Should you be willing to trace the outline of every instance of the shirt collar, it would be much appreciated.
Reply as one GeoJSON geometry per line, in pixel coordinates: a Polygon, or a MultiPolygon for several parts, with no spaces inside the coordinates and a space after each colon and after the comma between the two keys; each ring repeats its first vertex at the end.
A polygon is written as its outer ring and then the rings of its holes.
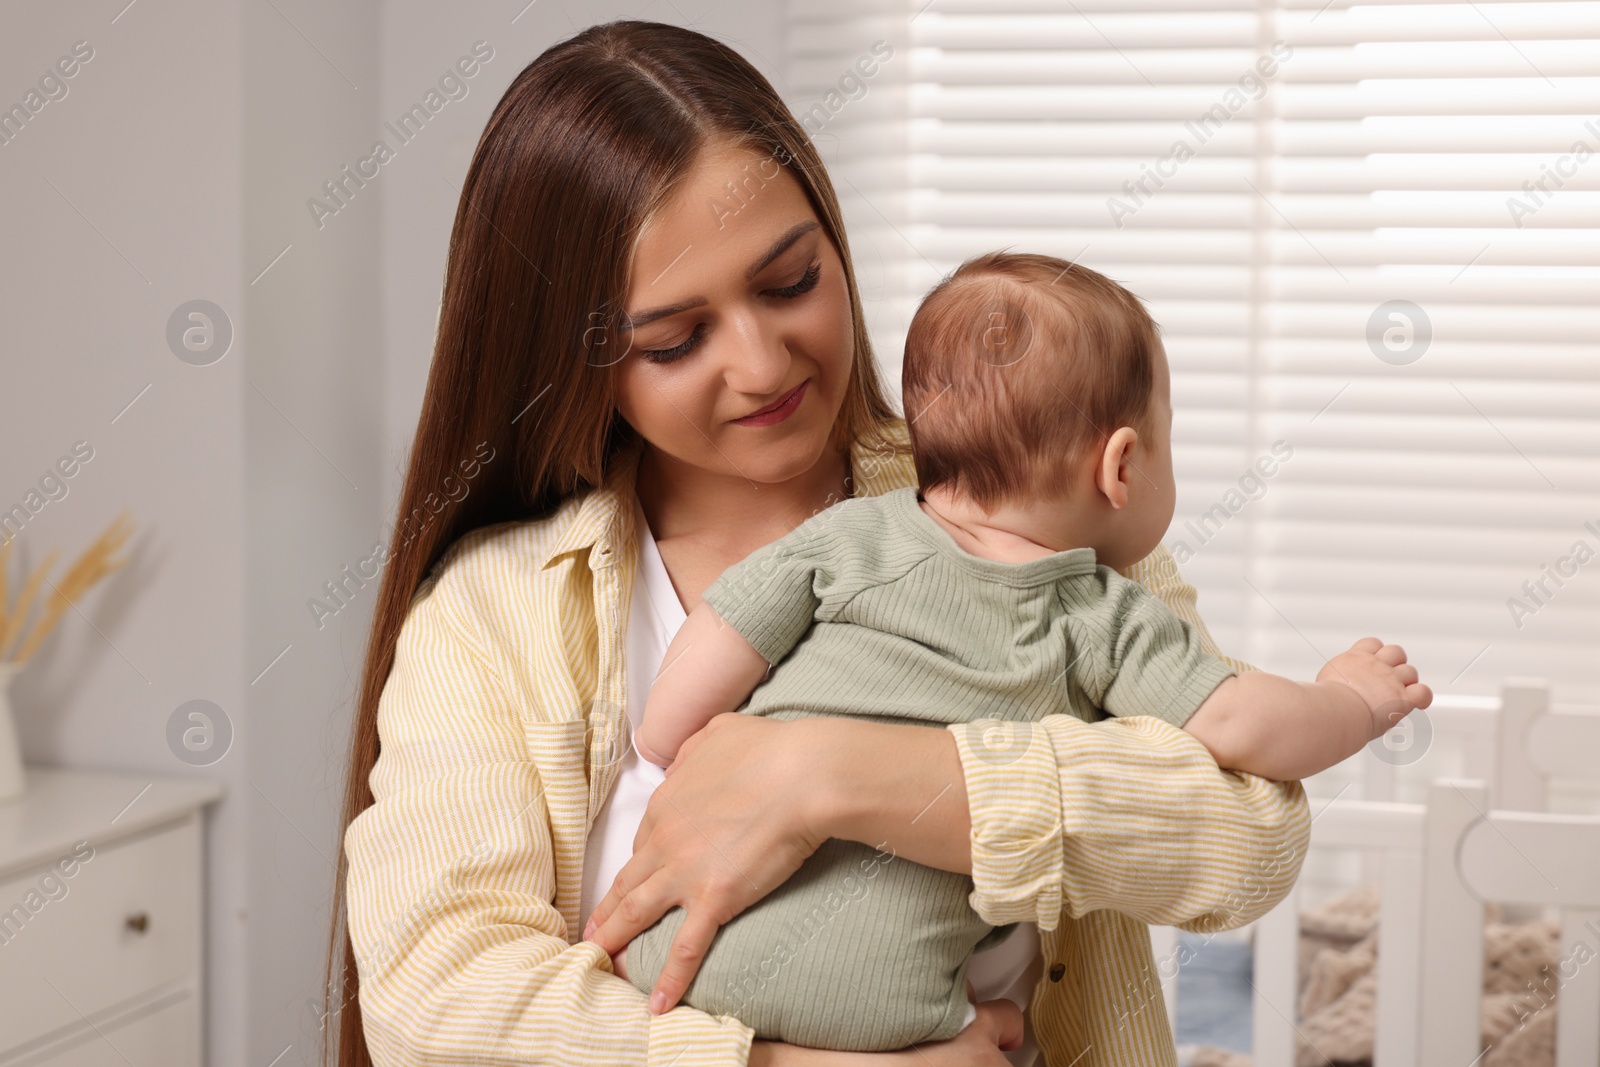
{"type": "Polygon", "coordinates": [[[637,439],[616,456],[602,484],[589,491],[568,498],[558,509],[558,514],[570,515],[555,541],[545,549],[538,566],[541,570],[562,555],[585,548],[591,549],[591,566],[607,566],[614,558],[614,547],[624,534],[631,534],[631,530],[619,530],[621,515],[631,516],[631,508],[620,507],[633,492],[638,463],[642,450],[642,441],[637,439]]]}
{"type": "MultiPolygon", "coordinates": [[[[615,457],[612,468],[600,486],[564,501],[557,513],[571,513],[557,538],[543,553],[538,565],[541,570],[561,555],[588,548],[592,567],[609,566],[614,562],[617,544],[632,541],[632,509],[630,505],[643,443],[637,439],[615,457]]],[[[909,437],[905,420],[897,419],[885,427],[885,435],[906,450],[898,452],[871,448],[858,439],[851,444],[851,472],[856,496],[874,496],[895,488],[916,484],[914,467],[909,450],[909,437]]]]}

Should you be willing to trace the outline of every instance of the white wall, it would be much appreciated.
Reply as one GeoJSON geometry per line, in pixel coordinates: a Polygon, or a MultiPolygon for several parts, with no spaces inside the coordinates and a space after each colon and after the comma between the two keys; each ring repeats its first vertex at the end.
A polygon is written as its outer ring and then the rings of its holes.
{"type": "Polygon", "coordinates": [[[82,616],[70,615],[12,688],[26,760],[44,764],[203,776],[223,781],[230,794],[210,822],[209,981],[214,1062],[244,1062],[248,848],[245,843],[252,821],[247,762],[257,731],[246,699],[253,651],[247,643],[245,467],[249,340],[245,335],[246,261],[241,176],[240,7],[176,0],[135,6],[116,17],[123,4],[43,5],[8,13],[0,42],[0,107],[15,103],[80,39],[94,54],[68,81],[68,95],[45,105],[0,152],[0,319],[5,325],[0,380],[0,507],[11,508],[78,439],[89,442],[94,458],[71,479],[67,497],[47,504],[16,536],[15,550],[30,566],[56,546],[72,559],[115,514],[128,509],[138,526],[128,567],[89,597],[82,616]],[[230,752],[209,768],[191,769],[168,750],[165,724],[177,705],[198,697],[220,705],[238,731],[230,752]],[[231,352],[210,367],[188,366],[167,349],[166,321],[177,305],[199,297],[218,303],[237,327],[231,352]]]}
{"type": "Polygon", "coordinates": [[[383,363],[380,317],[382,177],[351,191],[336,216],[315,219],[307,202],[371,150],[380,85],[378,44],[380,13],[374,4],[246,3],[241,64],[245,136],[229,150],[243,156],[245,226],[243,259],[234,266],[245,290],[252,347],[244,389],[247,575],[244,643],[250,744],[238,800],[248,806],[246,968],[246,1029],[240,1034],[244,1064],[283,1067],[317,1062],[322,974],[328,936],[349,723],[376,583],[348,582],[347,607],[321,593],[323,586],[366,555],[383,524],[380,469],[383,363]],[[340,610],[319,620],[307,606],[313,596],[340,610]]]}
{"type": "Polygon", "coordinates": [[[431,352],[447,240],[461,179],[488,112],[514,75],[548,45],[589,23],[626,15],[694,25],[734,43],[782,88],[778,0],[588,4],[424,4],[420,0],[332,5],[303,0],[111,2],[94,7],[40,5],[9,17],[0,39],[0,107],[16,102],[80,39],[95,53],[0,152],[0,508],[22,502],[49,467],[83,440],[95,455],[17,534],[17,564],[33,564],[54,546],[70,559],[120,510],[138,523],[129,564],[65,621],[12,690],[29,763],[207,777],[229,790],[208,823],[208,1062],[231,1067],[314,1064],[323,966],[349,721],[375,582],[319,627],[306,603],[386,534],[431,352]],[[495,50],[462,99],[452,101],[319,228],[306,201],[368,153],[383,129],[479,39],[495,50]],[[230,749],[207,767],[180,762],[166,743],[167,721],[179,704],[198,698],[217,703],[235,730],[230,749]],[[180,361],[165,340],[169,315],[194,298],[220,305],[235,329],[228,354],[206,367],[180,361]]]}

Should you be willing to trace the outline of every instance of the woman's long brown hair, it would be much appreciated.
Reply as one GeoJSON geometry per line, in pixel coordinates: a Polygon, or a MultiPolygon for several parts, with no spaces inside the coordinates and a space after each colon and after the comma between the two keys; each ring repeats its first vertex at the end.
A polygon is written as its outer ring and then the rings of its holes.
{"type": "Polygon", "coordinates": [[[344,830],[374,802],[368,779],[380,752],[377,707],[393,662],[399,633],[416,591],[453,541],[484,524],[546,516],[566,498],[602,483],[617,452],[637,437],[616,411],[610,367],[617,363],[631,250],[642,225],[710,141],[731,140],[770,154],[799,181],[844,264],[854,319],[855,359],[832,447],[855,440],[892,450],[882,427],[896,417],[873,361],[836,195],[806,134],[766,79],[732,49],[700,33],[663,24],[624,20],[590,28],[548,49],[519,73],[497,104],[481,137],[464,182],[451,233],[434,354],[373,618],[353,728],[325,987],[323,1065],[370,1067],[358,1006],[359,968],[346,921],[344,830]]]}

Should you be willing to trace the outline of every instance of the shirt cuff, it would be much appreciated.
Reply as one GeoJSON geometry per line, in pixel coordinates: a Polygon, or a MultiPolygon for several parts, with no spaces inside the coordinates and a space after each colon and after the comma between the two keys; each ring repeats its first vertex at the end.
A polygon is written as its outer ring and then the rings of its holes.
{"type": "Polygon", "coordinates": [[[654,1017],[650,1021],[646,1067],[746,1067],[755,1031],[732,1016],[713,1015],[681,1005],[654,1017]]]}
{"type": "Polygon", "coordinates": [[[968,899],[975,912],[990,925],[1029,921],[1045,932],[1055,928],[1062,912],[1064,871],[1063,833],[1080,828],[1064,826],[1058,763],[1050,734],[1037,722],[981,719],[945,726],[954,737],[965,780],[970,810],[973,890],[968,899]]]}

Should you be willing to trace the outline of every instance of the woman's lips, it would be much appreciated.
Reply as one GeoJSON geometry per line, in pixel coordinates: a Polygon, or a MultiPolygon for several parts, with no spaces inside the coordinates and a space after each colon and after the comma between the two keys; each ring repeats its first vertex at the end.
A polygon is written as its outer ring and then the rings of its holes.
{"type": "Polygon", "coordinates": [[[798,407],[804,396],[809,384],[809,377],[797,387],[789,396],[770,408],[733,421],[737,424],[751,426],[764,426],[783,421],[798,407]]]}

